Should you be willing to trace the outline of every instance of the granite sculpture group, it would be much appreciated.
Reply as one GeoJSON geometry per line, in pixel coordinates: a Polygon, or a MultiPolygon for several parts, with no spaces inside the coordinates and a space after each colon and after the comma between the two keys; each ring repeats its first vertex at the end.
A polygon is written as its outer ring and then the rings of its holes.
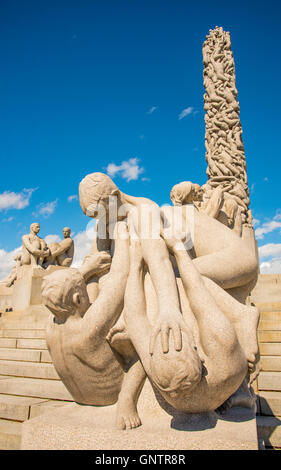
{"type": "Polygon", "coordinates": [[[208,182],[202,187],[187,180],[175,185],[170,192],[172,204],[168,212],[149,199],[127,195],[120,190],[107,174],[99,173],[88,174],[79,185],[80,206],[85,215],[98,220],[92,248],[79,269],[71,268],[74,247],[69,228],[64,228],[64,241],[48,246],[38,235],[40,224],[32,224],[28,235],[24,236],[22,254],[7,282],[14,282],[18,265],[39,265],[44,269],[51,265],[65,267],[43,277],[42,286],[42,301],[52,314],[46,330],[47,344],[55,367],[61,379],[77,403],[96,406],[106,406],[117,402],[116,426],[120,429],[130,429],[142,425],[136,406],[144,383],[147,378],[164,400],[176,410],[185,413],[203,413],[243,404],[250,407],[253,403],[249,375],[254,373],[259,354],[257,339],[258,310],[246,301],[258,278],[258,259],[250,209],[245,159],[235,81],[235,73],[229,33],[217,27],[208,36],[203,48],[206,122],[206,153],[208,182]]]}
{"type": "Polygon", "coordinates": [[[0,282],[10,288],[15,282],[18,276],[18,269],[22,266],[27,266],[40,267],[44,269],[51,265],[57,266],[68,267],[72,264],[74,253],[74,243],[70,236],[72,230],[68,227],[63,228],[63,240],[57,243],[52,243],[48,246],[44,239],[40,238],[38,234],[40,230],[40,223],[32,223],[30,227],[30,233],[23,236],[22,239],[22,252],[17,253],[14,258],[15,263],[8,277],[0,282]]]}
{"type": "Polygon", "coordinates": [[[259,314],[257,309],[244,303],[257,277],[258,263],[255,250],[249,249],[248,241],[204,211],[218,203],[217,190],[204,207],[204,198],[197,185],[185,181],[173,188],[171,194],[172,201],[183,209],[187,200],[189,211],[183,211],[183,218],[192,216],[193,220],[187,220],[187,227],[194,226],[193,245],[187,252],[184,243],[191,233],[173,231],[171,238],[165,238],[165,215],[153,200],[125,195],[106,174],[94,173],[83,178],[79,188],[81,208],[85,214],[98,218],[97,233],[91,252],[79,269],[60,270],[44,277],[42,289],[43,302],[54,315],[54,321],[49,321],[46,338],[55,368],[76,402],[83,404],[102,406],[113,404],[118,400],[116,425],[121,429],[135,428],[141,424],[137,411],[137,401],[146,377],[167,402],[177,410],[187,413],[197,413],[217,410],[231,397],[254,368],[258,356],[257,329],[259,314]],[[142,215],[149,207],[152,221],[150,236],[143,237],[143,222],[148,219],[142,215]],[[157,214],[161,217],[159,237],[153,236],[158,219],[157,214]],[[112,198],[118,213],[111,211],[112,198]],[[100,237],[106,231],[107,238],[100,237]]]}

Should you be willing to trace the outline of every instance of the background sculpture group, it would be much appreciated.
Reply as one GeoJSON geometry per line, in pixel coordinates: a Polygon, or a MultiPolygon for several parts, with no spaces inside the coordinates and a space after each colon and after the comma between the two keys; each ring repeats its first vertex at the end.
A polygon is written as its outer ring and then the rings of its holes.
{"type": "Polygon", "coordinates": [[[40,223],[32,223],[30,227],[30,233],[22,237],[22,252],[16,254],[14,258],[15,263],[8,277],[1,282],[10,288],[15,282],[17,278],[18,269],[22,266],[28,265],[33,266],[38,266],[45,269],[50,265],[54,265],[66,267],[70,267],[72,263],[74,254],[74,243],[70,236],[71,232],[70,228],[68,227],[63,228],[63,240],[58,243],[52,243],[48,246],[44,239],[40,238],[38,234],[40,230],[40,223]]]}

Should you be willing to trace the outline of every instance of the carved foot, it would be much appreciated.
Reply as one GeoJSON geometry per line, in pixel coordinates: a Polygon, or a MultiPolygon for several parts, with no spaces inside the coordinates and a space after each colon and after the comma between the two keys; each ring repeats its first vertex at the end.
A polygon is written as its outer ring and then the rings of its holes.
{"type": "Polygon", "coordinates": [[[129,404],[121,406],[118,406],[117,410],[116,425],[117,429],[123,430],[136,428],[140,426],[142,424],[136,408],[134,404],[129,405],[129,404]]]}

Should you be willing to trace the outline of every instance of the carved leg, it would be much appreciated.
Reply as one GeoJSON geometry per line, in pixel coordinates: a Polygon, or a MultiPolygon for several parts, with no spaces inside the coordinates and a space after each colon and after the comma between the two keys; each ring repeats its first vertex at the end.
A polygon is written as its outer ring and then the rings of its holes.
{"type": "Polygon", "coordinates": [[[140,426],[142,423],[137,411],[137,403],[146,378],[146,374],[142,365],[138,357],[136,355],[135,359],[130,366],[128,372],[125,374],[120,393],[118,399],[117,408],[116,425],[118,429],[131,429],[140,426]]]}

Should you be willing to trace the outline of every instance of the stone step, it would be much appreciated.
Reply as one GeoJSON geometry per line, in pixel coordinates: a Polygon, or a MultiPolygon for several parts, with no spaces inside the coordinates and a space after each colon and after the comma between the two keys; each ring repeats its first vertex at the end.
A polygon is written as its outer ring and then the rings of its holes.
{"type": "Polygon", "coordinates": [[[22,328],[18,329],[0,329],[0,338],[21,338],[40,339],[45,339],[45,329],[25,329],[22,328]]]}
{"type": "Polygon", "coordinates": [[[255,305],[259,308],[260,312],[265,312],[269,311],[270,312],[281,311],[281,302],[255,302],[255,305]]]}
{"type": "Polygon", "coordinates": [[[17,361],[10,361],[0,360],[0,374],[2,375],[20,377],[40,378],[44,379],[59,380],[59,377],[52,364],[17,361]]]}
{"type": "Polygon", "coordinates": [[[281,331],[258,331],[258,339],[259,343],[272,343],[281,342],[281,331]]]}
{"type": "Polygon", "coordinates": [[[73,401],[71,396],[62,382],[57,380],[34,379],[32,378],[18,378],[20,377],[12,378],[11,377],[0,380],[0,394],[14,395],[19,396],[42,398],[57,400],[73,401]]]}
{"type": "MultiPolygon", "coordinates": [[[[0,348],[0,360],[21,361],[36,362],[40,362],[42,353],[40,350],[24,349],[16,349],[4,348],[0,348]]],[[[44,361],[42,362],[46,362],[48,361],[44,361]]]]}
{"type": "Polygon", "coordinates": [[[280,321],[281,324],[281,311],[275,311],[277,312],[271,311],[267,311],[265,312],[260,312],[260,320],[267,320],[276,321],[280,321]]]}
{"type": "Polygon", "coordinates": [[[0,348],[16,348],[16,341],[18,341],[14,338],[1,338],[0,336],[0,348]]]}
{"type": "Polygon", "coordinates": [[[17,348],[24,349],[42,349],[47,350],[47,348],[46,341],[43,339],[17,339],[17,348]]]}
{"type": "Polygon", "coordinates": [[[52,359],[49,352],[45,350],[46,351],[41,351],[41,360],[39,360],[43,363],[52,363],[52,359]]]}
{"type": "Polygon", "coordinates": [[[281,421],[278,417],[262,416],[257,416],[257,427],[259,440],[263,441],[265,446],[272,447],[281,447],[281,421]]]}
{"type": "Polygon", "coordinates": [[[33,406],[37,406],[43,403],[47,403],[45,399],[16,396],[10,395],[0,394],[0,418],[5,419],[17,421],[24,421],[30,418],[31,410],[33,406]]]}
{"type": "MultiPolygon", "coordinates": [[[[259,375],[257,381],[258,379],[258,386],[259,390],[277,391],[281,391],[281,372],[265,372],[261,371],[259,375]]],[[[1,383],[4,381],[0,381],[0,385],[1,387],[1,383]]]]}
{"type": "Polygon", "coordinates": [[[30,411],[30,415],[29,419],[31,419],[43,414],[56,408],[66,405],[70,403],[69,401],[55,400],[50,400],[32,405],[30,411]]]}
{"type": "Polygon", "coordinates": [[[258,330],[261,331],[281,331],[281,321],[279,320],[261,320],[259,323],[258,330]]]}
{"type": "Polygon", "coordinates": [[[260,349],[260,355],[263,356],[281,356],[281,343],[260,343],[259,347],[260,349]]]}
{"type": "Polygon", "coordinates": [[[21,433],[22,423],[1,419],[0,420],[0,450],[19,450],[21,441],[21,433]]]}
{"type": "Polygon", "coordinates": [[[259,394],[259,406],[260,414],[264,415],[275,416],[273,415],[280,416],[281,416],[281,392],[274,392],[260,391],[259,394]]]}
{"type": "Polygon", "coordinates": [[[261,356],[260,362],[261,364],[261,370],[264,371],[270,371],[281,372],[281,356],[261,356]]]}

